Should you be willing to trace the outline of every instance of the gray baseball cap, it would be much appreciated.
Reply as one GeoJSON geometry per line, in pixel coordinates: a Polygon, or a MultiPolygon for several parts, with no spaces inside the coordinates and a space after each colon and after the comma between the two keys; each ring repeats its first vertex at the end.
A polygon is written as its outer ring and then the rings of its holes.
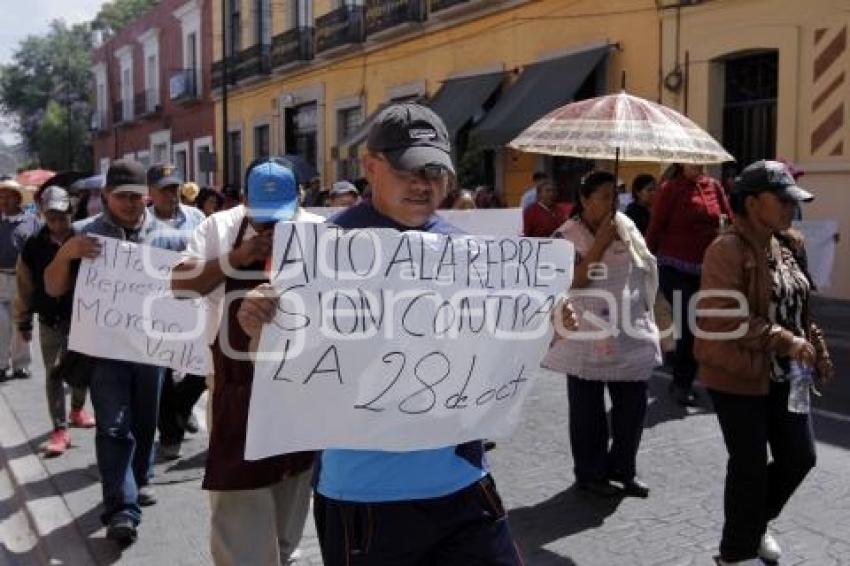
{"type": "Polygon", "coordinates": [[[767,160],[760,160],[747,166],[735,180],[734,192],[742,194],[751,194],[768,191],[774,193],[780,198],[791,201],[808,202],[814,200],[814,194],[798,186],[787,166],[782,162],[767,160]]]}
{"type": "Polygon", "coordinates": [[[419,104],[411,103],[392,104],[380,111],[371,128],[367,140],[367,147],[370,151],[383,153],[395,169],[410,171],[430,167],[442,167],[454,175],[455,171],[451,158],[451,145],[446,127],[441,118],[430,109],[419,104]]]}
{"type": "Polygon", "coordinates": [[[71,207],[70,197],[68,192],[64,188],[54,185],[46,188],[41,193],[39,202],[41,210],[45,212],[49,211],[68,212],[71,207]]]}
{"type": "Polygon", "coordinates": [[[111,164],[107,172],[106,177],[105,187],[111,189],[112,193],[131,192],[147,196],[148,192],[144,167],[139,163],[134,160],[117,160],[111,164]]]}
{"type": "Polygon", "coordinates": [[[332,187],[329,193],[331,196],[335,196],[352,193],[355,194],[359,194],[358,190],[351,182],[343,180],[333,183],[332,187]]]}

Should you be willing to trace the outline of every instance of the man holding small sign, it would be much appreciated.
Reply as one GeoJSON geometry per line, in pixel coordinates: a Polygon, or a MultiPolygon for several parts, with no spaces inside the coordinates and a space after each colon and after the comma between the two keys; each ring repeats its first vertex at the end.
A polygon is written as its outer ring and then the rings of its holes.
{"type": "MultiPolygon", "coordinates": [[[[153,473],[153,449],[163,368],[145,363],[95,357],[90,386],[90,396],[95,412],[97,432],[95,441],[98,468],[102,482],[104,511],[101,518],[107,529],[107,537],[123,545],[134,542],[142,515],[141,506],[153,505],[157,501],[150,485],[153,473]]],[[[144,198],[148,193],[145,170],[137,161],[117,160],[108,168],[104,193],[106,208],[102,213],[75,226],[76,235],[65,242],[45,271],[45,286],[47,294],[53,297],[60,297],[73,291],[82,258],[94,259],[101,256],[103,245],[94,235],[135,243],[149,243],[156,237],[158,226],[150,213],[146,210],[144,198]]]]}
{"type": "MultiPolygon", "coordinates": [[[[405,350],[404,343],[382,357],[383,364],[394,367],[413,354],[412,371],[423,387],[403,400],[386,401],[397,379],[377,385],[370,372],[351,371],[353,365],[370,367],[374,344],[393,345],[397,336],[369,337],[360,356],[340,357],[346,339],[327,339],[320,347],[323,352],[304,376],[297,370],[300,356],[275,340],[276,336],[307,328],[316,317],[303,311],[311,292],[333,293],[331,273],[347,270],[356,279],[363,270],[386,269],[363,280],[361,298],[368,302],[384,278],[387,288],[397,284],[404,297],[403,309],[378,316],[371,307],[338,320],[335,331],[340,334],[385,320],[399,320],[402,339],[428,334],[446,336],[452,325],[440,316],[451,310],[469,323],[452,329],[463,337],[453,344],[473,350],[468,372],[472,377],[481,343],[471,334],[473,311],[506,313],[493,323],[494,331],[542,316],[548,326],[549,315],[556,312],[564,329],[576,327],[572,310],[549,298],[530,309],[514,291],[530,296],[544,265],[519,267],[518,256],[533,264],[534,244],[525,239],[529,253],[519,254],[520,241],[466,237],[434,213],[454,174],[447,131],[441,119],[429,109],[416,104],[393,104],[379,113],[370,131],[363,163],[373,194],[372,199],[347,210],[330,221],[350,235],[334,235],[334,229],[314,230],[278,224],[275,251],[270,284],[259,287],[243,302],[237,316],[246,334],[261,338],[251,411],[259,423],[269,415],[258,396],[271,385],[316,386],[312,395],[303,388],[286,390],[288,395],[313,402],[305,410],[322,413],[326,429],[339,428],[339,423],[388,414],[385,429],[404,422],[427,448],[392,452],[375,445],[374,449],[350,449],[372,443],[371,437],[393,437],[393,431],[364,428],[350,431],[348,450],[340,444],[324,446],[314,502],[315,518],[325,564],[470,564],[517,565],[523,563],[508,528],[505,512],[488,469],[481,440],[440,443],[447,433],[424,440],[430,429],[441,425],[432,411],[471,414],[483,419],[498,418],[498,410],[485,413],[473,405],[507,403],[527,381],[522,369],[480,394],[463,389],[443,399],[435,387],[449,376],[449,356],[437,350],[423,357],[405,350]],[[499,302],[496,308],[439,302],[434,313],[424,306],[433,296],[431,289],[445,281],[447,285],[480,289],[478,296],[499,302]],[[340,388],[370,387],[373,394],[345,411],[350,420],[338,419],[340,388]],[[500,244],[516,267],[507,274],[498,259],[500,244]],[[426,262],[440,257],[439,248],[445,260],[426,268],[426,262]],[[274,363],[260,359],[277,353],[277,372],[274,363]],[[334,250],[322,255],[322,240],[334,250]],[[408,291],[420,288],[427,290],[411,297],[408,291]],[[305,243],[305,254],[293,253],[305,243]],[[311,279],[322,270],[326,276],[311,279]]],[[[252,434],[250,422],[247,457],[281,449],[273,444],[284,435],[295,445],[313,431],[275,430],[273,435],[252,434]]],[[[554,279],[568,288],[570,274],[552,275],[549,282],[538,281],[549,292],[554,279]]],[[[355,295],[336,294],[330,303],[349,300],[356,307],[355,295]]],[[[406,434],[396,435],[392,446],[403,447],[406,434]]],[[[536,254],[545,256],[549,241],[541,241],[536,254]]],[[[318,319],[323,320],[328,309],[319,309],[318,319]]],[[[572,265],[568,252],[560,262],[572,265]]],[[[341,311],[331,306],[331,320],[341,311]]],[[[299,349],[315,350],[315,343],[299,349]]]]}

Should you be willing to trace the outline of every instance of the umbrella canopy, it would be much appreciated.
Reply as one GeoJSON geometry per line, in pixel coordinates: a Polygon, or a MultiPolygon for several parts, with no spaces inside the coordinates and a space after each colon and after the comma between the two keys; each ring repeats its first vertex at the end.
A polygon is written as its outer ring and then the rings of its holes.
{"type": "Polygon", "coordinates": [[[80,179],[74,182],[71,186],[71,190],[95,190],[102,189],[105,185],[105,176],[101,174],[80,179]]]}
{"type": "Polygon", "coordinates": [[[604,159],[626,161],[672,162],[699,164],[719,163],[735,160],[714,138],[688,118],[665,106],[623,92],[571,103],[551,112],[531,125],[508,145],[512,148],[528,152],[567,156],[589,159],[604,159]]]}
{"type": "Polygon", "coordinates": [[[46,181],[55,175],[54,171],[42,169],[35,169],[24,171],[18,174],[16,178],[17,182],[25,186],[39,187],[46,181]]]}

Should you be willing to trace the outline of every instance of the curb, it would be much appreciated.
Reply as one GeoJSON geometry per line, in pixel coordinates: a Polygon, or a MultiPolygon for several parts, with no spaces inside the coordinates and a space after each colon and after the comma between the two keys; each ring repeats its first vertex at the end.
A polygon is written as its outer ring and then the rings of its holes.
{"type": "Polygon", "coordinates": [[[61,493],[55,486],[47,469],[32,448],[20,422],[4,393],[0,390],[0,463],[6,471],[14,492],[14,500],[25,516],[31,530],[36,535],[36,543],[33,552],[43,564],[56,564],[56,557],[61,556],[64,563],[76,566],[95,566],[97,562],[89,551],[87,540],[78,529],[74,516],[61,493]],[[36,498],[28,488],[28,484],[37,482],[51,486],[51,494],[36,498]],[[12,447],[26,447],[25,454],[10,460],[6,451],[12,447]],[[59,529],[65,529],[58,535],[52,534],[59,529]]]}

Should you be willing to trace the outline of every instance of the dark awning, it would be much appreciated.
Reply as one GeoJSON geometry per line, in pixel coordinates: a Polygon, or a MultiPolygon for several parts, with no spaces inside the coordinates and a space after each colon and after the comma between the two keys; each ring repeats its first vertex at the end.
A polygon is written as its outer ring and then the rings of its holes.
{"type": "Polygon", "coordinates": [[[521,75],[472,133],[479,142],[488,147],[496,147],[506,145],[536,120],[551,111],[569,102],[588,77],[606,57],[611,46],[605,45],[578,52],[559,58],[527,65],[521,75]]]}
{"type": "Polygon", "coordinates": [[[460,129],[471,119],[481,112],[484,104],[502,83],[506,74],[504,71],[457,78],[444,81],[440,89],[428,104],[443,120],[448,130],[450,139],[454,139],[460,129]]]}

